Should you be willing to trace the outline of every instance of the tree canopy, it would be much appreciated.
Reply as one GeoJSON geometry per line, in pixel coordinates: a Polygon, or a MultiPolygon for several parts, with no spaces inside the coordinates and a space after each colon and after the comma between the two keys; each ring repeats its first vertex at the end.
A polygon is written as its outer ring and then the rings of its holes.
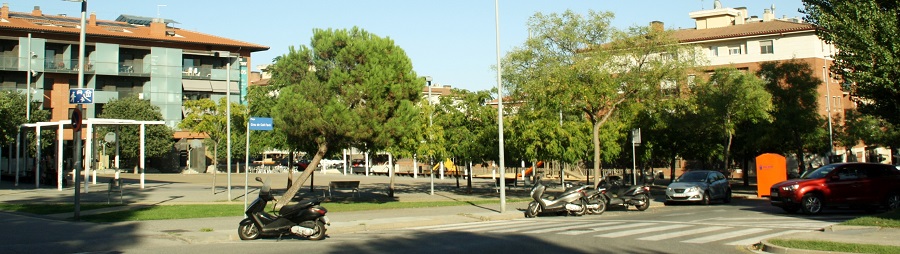
{"type": "MultiPolygon", "coordinates": [[[[105,106],[99,118],[121,119],[125,119],[147,121],[162,121],[163,119],[159,107],[153,105],[147,100],[142,100],[135,96],[130,96],[109,101],[105,106]]],[[[173,132],[168,126],[162,125],[145,125],[145,157],[159,157],[167,155],[171,150],[173,146],[172,136],[173,132]]],[[[127,165],[135,165],[139,163],[140,155],[140,127],[136,125],[124,125],[118,127],[118,132],[117,141],[120,142],[120,156],[126,159],[127,165]]],[[[115,131],[110,127],[105,127],[100,134],[115,131]]],[[[113,154],[114,151],[107,151],[113,154]]]]}
{"type": "MultiPolygon", "coordinates": [[[[398,145],[398,140],[409,133],[420,112],[415,103],[419,98],[423,83],[412,69],[412,64],[405,52],[390,39],[377,36],[355,26],[350,29],[314,29],[310,46],[290,47],[289,52],[279,58],[272,67],[272,82],[283,86],[279,91],[278,100],[273,117],[276,125],[282,126],[288,139],[299,141],[295,144],[299,149],[315,147],[313,159],[308,167],[314,168],[329,152],[338,151],[352,143],[365,149],[377,150],[398,145]]],[[[293,185],[278,202],[278,206],[284,206],[314,170],[307,170],[295,180],[293,185]]]]}
{"type": "Polygon", "coordinates": [[[827,0],[804,0],[804,7],[801,11],[807,15],[803,19],[817,27],[817,35],[826,42],[835,46],[837,51],[834,55],[834,65],[830,68],[830,72],[836,74],[847,82],[851,94],[863,98],[859,101],[859,109],[861,113],[874,115],[887,121],[895,126],[900,125],[900,90],[900,71],[897,67],[900,63],[900,49],[895,45],[900,45],[900,4],[893,0],[873,0],[851,1],[827,0]]]}

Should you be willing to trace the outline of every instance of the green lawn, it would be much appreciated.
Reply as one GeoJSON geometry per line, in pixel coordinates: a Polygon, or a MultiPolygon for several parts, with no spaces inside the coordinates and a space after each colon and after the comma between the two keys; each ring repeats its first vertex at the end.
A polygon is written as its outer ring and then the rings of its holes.
{"type": "Polygon", "coordinates": [[[900,210],[896,210],[891,212],[887,212],[882,214],[861,217],[843,222],[841,225],[870,226],[875,226],[896,228],[900,228],[900,210]]]}
{"type": "MultiPolygon", "coordinates": [[[[198,204],[196,205],[158,205],[139,209],[104,213],[93,215],[81,215],[80,220],[95,222],[106,222],[158,220],[216,217],[243,216],[244,204],[198,204]]],[[[450,201],[428,202],[347,202],[321,203],[331,212],[340,212],[373,210],[415,208],[455,206],[491,204],[498,200],[477,200],[475,201],[450,201]]],[[[0,210],[13,211],[45,215],[72,212],[74,209],[73,205],[65,204],[0,204],[0,210]]],[[[117,206],[113,205],[86,204],[81,206],[81,211],[117,206]]],[[[527,201],[531,199],[508,199],[507,202],[516,202],[527,201]]],[[[271,210],[273,203],[266,209],[271,210]]]]}

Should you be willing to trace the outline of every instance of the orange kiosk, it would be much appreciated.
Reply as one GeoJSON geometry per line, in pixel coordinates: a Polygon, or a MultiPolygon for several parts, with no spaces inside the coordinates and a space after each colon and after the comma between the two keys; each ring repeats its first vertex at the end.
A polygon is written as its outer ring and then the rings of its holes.
{"type": "Polygon", "coordinates": [[[785,157],[778,154],[768,153],[756,157],[757,192],[759,197],[769,196],[771,186],[779,182],[787,180],[787,176],[786,169],[787,165],[785,157]]]}

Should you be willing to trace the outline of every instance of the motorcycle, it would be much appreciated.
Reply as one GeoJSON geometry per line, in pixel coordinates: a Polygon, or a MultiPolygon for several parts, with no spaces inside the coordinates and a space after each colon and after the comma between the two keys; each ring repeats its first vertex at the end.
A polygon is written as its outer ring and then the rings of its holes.
{"type": "Polygon", "coordinates": [[[547,187],[541,183],[540,178],[538,178],[535,183],[531,192],[531,195],[534,200],[528,206],[525,212],[525,217],[530,218],[536,217],[539,213],[546,212],[554,212],[563,213],[579,216],[583,215],[589,212],[593,213],[597,211],[600,213],[605,210],[605,204],[601,206],[599,202],[590,203],[586,198],[586,190],[589,186],[570,187],[553,200],[545,199],[543,195],[547,187]]]}
{"type": "Polygon", "coordinates": [[[622,183],[622,180],[611,177],[602,181],[598,186],[597,190],[600,192],[600,196],[609,207],[614,205],[627,207],[629,206],[633,206],[639,211],[643,211],[649,208],[650,202],[650,187],[645,183],[652,182],[652,175],[648,179],[644,179],[644,184],[631,186],[628,186],[622,183]]]}
{"type": "Polygon", "coordinates": [[[276,214],[271,214],[265,211],[268,202],[276,200],[272,194],[269,181],[263,182],[260,177],[256,177],[256,181],[263,183],[258,198],[251,203],[245,212],[247,218],[243,219],[239,224],[238,233],[241,240],[252,240],[260,238],[262,236],[282,236],[290,234],[306,238],[310,240],[324,240],[326,229],[325,225],[330,225],[330,221],[326,215],[327,210],[319,204],[322,202],[318,199],[302,200],[296,204],[283,206],[276,214]]]}

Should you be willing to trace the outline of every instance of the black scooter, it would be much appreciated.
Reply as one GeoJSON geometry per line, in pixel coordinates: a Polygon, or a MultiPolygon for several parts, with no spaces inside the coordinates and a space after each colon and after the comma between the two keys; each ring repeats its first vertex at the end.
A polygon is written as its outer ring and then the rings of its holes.
{"type": "Polygon", "coordinates": [[[600,182],[597,189],[601,194],[601,198],[605,199],[607,206],[617,205],[626,207],[633,206],[639,211],[643,211],[649,208],[650,202],[650,187],[645,183],[652,182],[652,176],[649,176],[649,180],[644,178],[644,184],[631,186],[627,186],[617,177],[610,177],[600,182]]]}
{"type": "MultiPolygon", "coordinates": [[[[310,240],[320,240],[324,239],[326,230],[325,225],[330,225],[330,222],[326,215],[327,211],[324,207],[320,206],[321,201],[317,199],[305,200],[300,201],[296,204],[283,206],[275,215],[265,212],[268,201],[276,200],[271,192],[270,184],[267,180],[263,185],[259,192],[259,197],[250,204],[245,212],[247,217],[240,222],[238,230],[239,237],[243,240],[252,240],[260,238],[262,236],[280,236],[291,234],[306,238],[310,240]]],[[[261,177],[256,177],[256,181],[262,182],[261,177]]]]}
{"type": "Polygon", "coordinates": [[[585,189],[589,186],[569,187],[556,198],[552,200],[546,199],[542,196],[547,188],[541,182],[539,177],[535,182],[531,195],[534,201],[529,204],[525,212],[525,217],[530,218],[536,217],[539,213],[546,212],[556,212],[565,213],[578,216],[584,215],[590,209],[588,201],[586,200],[585,189]]]}

